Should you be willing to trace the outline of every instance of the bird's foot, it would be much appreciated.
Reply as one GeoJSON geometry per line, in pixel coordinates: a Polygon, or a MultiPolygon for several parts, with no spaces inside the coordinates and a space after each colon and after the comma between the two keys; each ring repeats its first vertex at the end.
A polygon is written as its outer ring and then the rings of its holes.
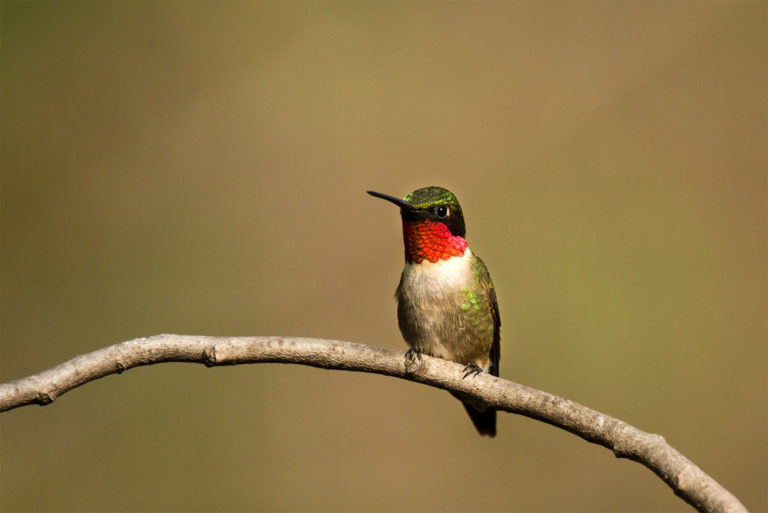
{"type": "Polygon", "coordinates": [[[420,348],[411,348],[405,353],[405,357],[408,361],[413,362],[414,358],[417,358],[421,363],[422,359],[422,352],[420,348]]]}
{"type": "Polygon", "coordinates": [[[462,379],[465,379],[470,376],[474,377],[475,376],[485,371],[475,363],[468,363],[463,370],[463,374],[462,379]]]}
{"type": "Polygon", "coordinates": [[[422,352],[420,348],[410,348],[405,354],[405,367],[406,373],[411,374],[415,372],[422,367],[422,352]]]}

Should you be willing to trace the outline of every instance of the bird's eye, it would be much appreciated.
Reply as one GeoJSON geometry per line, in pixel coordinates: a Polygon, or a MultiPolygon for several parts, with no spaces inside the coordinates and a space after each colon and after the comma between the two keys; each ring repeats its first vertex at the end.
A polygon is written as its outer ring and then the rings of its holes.
{"type": "Polygon", "coordinates": [[[449,211],[448,207],[444,205],[439,205],[441,206],[436,207],[435,212],[438,217],[443,218],[447,216],[449,212],[449,211]]]}

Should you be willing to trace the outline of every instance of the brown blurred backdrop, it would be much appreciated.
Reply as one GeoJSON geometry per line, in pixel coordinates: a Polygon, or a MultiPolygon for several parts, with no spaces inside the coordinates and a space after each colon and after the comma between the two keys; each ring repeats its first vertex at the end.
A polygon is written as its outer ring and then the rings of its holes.
{"type": "MultiPolygon", "coordinates": [[[[19,378],[106,345],[161,332],[219,335],[292,335],[330,337],[405,350],[397,328],[393,295],[403,260],[397,210],[364,194],[366,188],[401,195],[423,185],[442,184],[457,193],[466,214],[469,242],[488,264],[498,289],[503,320],[501,376],[568,397],[664,437],[756,511],[768,509],[766,356],[766,2],[498,3],[2,2],[2,381],[19,378]]],[[[27,407],[1,415],[0,488],[3,511],[691,511],[651,471],[542,423],[502,413],[495,441],[478,437],[459,404],[444,392],[384,377],[275,365],[211,369],[168,363],[113,376],[72,391],[45,408],[27,407]]]]}

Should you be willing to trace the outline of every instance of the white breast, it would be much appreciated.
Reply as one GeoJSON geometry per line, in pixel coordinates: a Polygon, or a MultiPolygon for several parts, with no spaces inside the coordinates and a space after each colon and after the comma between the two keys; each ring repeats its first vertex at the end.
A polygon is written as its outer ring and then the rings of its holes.
{"type": "Polygon", "coordinates": [[[445,260],[439,260],[434,263],[425,260],[420,263],[406,263],[402,278],[403,283],[418,302],[427,301],[427,302],[438,301],[445,298],[446,294],[451,294],[468,285],[472,274],[471,270],[472,254],[468,247],[461,257],[455,256],[445,260]]]}
{"type": "Polygon", "coordinates": [[[412,308],[414,314],[400,319],[400,327],[407,342],[413,347],[419,347],[427,354],[451,360],[456,351],[456,345],[461,342],[455,337],[464,331],[462,319],[456,315],[455,309],[461,296],[461,289],[469,286],[472,278],[472,254],[468,248],[462,257],[453,257],[433,263],[425,260],[421,263],[406,263],[401,280],[400,290],[402,295],[402,300],[412,308]]]}

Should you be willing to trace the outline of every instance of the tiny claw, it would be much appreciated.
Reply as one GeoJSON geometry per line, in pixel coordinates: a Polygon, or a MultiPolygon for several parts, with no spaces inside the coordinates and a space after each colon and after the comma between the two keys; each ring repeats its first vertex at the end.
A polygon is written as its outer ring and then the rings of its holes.
{"type": "Polygon", "coordinates": [[[422,359],[422,352],[420,348],[410,348],[405,354],[405,358],[409,360],[409,361],[413,361],[414,357],[416,357],[421,363],[422,359]]]}
{"type": "Polygon", "coordinates": [[[468,363],[463,370],[463,374],[462,379],[465,379],[470,376],[475,376],[485,371],[477,365],[473,363],[468,363]]]}

